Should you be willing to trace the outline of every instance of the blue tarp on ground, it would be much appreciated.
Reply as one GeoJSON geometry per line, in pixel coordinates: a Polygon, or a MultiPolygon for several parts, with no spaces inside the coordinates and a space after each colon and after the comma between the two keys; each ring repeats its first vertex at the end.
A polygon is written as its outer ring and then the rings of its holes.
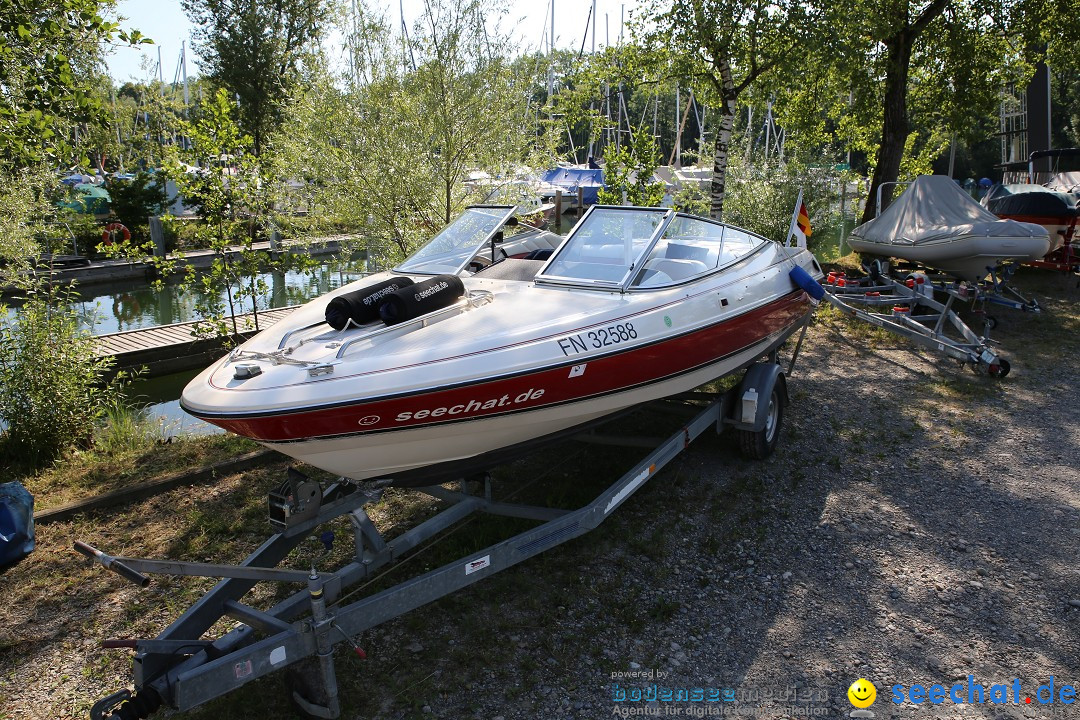
{"type": "Polygon", "coordinates": [[[562,189],[564,195],[571,195],[576,198],[577,191],[580,186],[583,190],[583,203],[588,204],[596,204],[598,191],[604,186],[602,169],[576,168],[560,168],[546,171],[542,177],[543,181],[562,189]]]}
{"type": "Polygon", "coordinates": [[[16,563],[31,552],[35,546],[35,535],[33,517],[33,507],[34,501],[32,495],[18,482],[0,483],[0,568],[16,563]]]}

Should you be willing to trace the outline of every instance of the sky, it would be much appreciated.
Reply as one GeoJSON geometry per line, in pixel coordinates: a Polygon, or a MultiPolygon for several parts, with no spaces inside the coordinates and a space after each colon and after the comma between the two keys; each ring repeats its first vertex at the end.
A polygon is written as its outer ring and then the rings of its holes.
{"type": "MultiPolygon", "coordinates": [[[[188,76],[198,75],[197,59],[190,47],[191,25],[180,7],[180,0],[121,0],[117,7],[117,14],[127,19],[121,22],[123,28],[135,28],[155,41],[155,45],[145,45],[138,48],[117,47],[107,59],[110,74],[119,84],[129,80],[145,80],[155,76],[159,49],[164,80],[170,82],[179,76],[178,66],[183,41],[188,43],[188,76]],[[144,57],[150,62],[148,71],[139,67],[144,57]]],[[[505,0],[510,13],[503,20],[503,28],[512,28],[511,34],[522,49],[531,51],[539,48],[545,29],[550,27],[550,0],[505,0]]],[[[584,39],[586,52],[592,48],[592,30],[585,38],[586,22],[592,3],[588,0],[555,0],[555,48],[579,50],[584,39]]],[[[606,45],[605,34],[612,45],[617,44],[624,7],[627,21],[640,0],[596,0],[598,22],[596,26],[596,45],[598,49],[606,45]]],[[[399,0],[368,0],[369,7],[382,10],[396,23],[399,11],[399,0]]],[[[401,0],[406,20],[410,26],[423,9],[423,0],[401,0]]],[[[332,57],[341,54],[340,36],[331,39],[328,49],[332,57]]]]}

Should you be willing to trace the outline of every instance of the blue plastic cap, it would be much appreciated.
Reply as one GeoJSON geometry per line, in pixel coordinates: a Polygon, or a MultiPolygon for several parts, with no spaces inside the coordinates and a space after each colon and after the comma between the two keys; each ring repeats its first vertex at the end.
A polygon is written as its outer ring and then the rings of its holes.
{"type": "Polygon", "coordinates": [[[820,283],[811,276],[805,269],[800,266],[796,266],[789,272],[789,276],[796,285],[804,290],[815,300],[821,300],[825,294],[825,290],[820,283]]]}

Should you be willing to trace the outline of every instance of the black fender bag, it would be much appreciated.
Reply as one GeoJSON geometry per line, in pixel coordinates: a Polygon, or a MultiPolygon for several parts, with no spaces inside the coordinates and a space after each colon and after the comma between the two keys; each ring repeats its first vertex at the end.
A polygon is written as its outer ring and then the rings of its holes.
{"type": "Polygon", "coordinates": [[[347,327],[350,320],[355,324],[361,324],[379,319],[379,306],[387,296],[397,290],[413,285],[414,281],[407,277],[396,277],[334,298],[328,303],[325,312],[326,322],[337,331],[347,327]]]}
{"type": "Polygon", "coordinates": [[[464,286],[460,278],[454,275],[439,275],[395,291],[385,296],[379,309],[380,316],[387,325],[393,325],[410,320],[451,305],[465,294],[464,286]]]}

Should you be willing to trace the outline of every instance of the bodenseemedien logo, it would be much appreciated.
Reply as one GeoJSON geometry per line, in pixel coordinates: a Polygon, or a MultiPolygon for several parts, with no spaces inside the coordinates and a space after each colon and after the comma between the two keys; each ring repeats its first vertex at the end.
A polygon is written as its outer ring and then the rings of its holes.
{"type": "Polygon", "coordinates": [[[850,702],[856,709],[850,713],[849,717],[856,718],[874,718],[874,713],[867,709],[876,699],[877,694],[876,687],[867,680],[863,678],[858,678],[848,689],[847,695],[850,702]]]}

